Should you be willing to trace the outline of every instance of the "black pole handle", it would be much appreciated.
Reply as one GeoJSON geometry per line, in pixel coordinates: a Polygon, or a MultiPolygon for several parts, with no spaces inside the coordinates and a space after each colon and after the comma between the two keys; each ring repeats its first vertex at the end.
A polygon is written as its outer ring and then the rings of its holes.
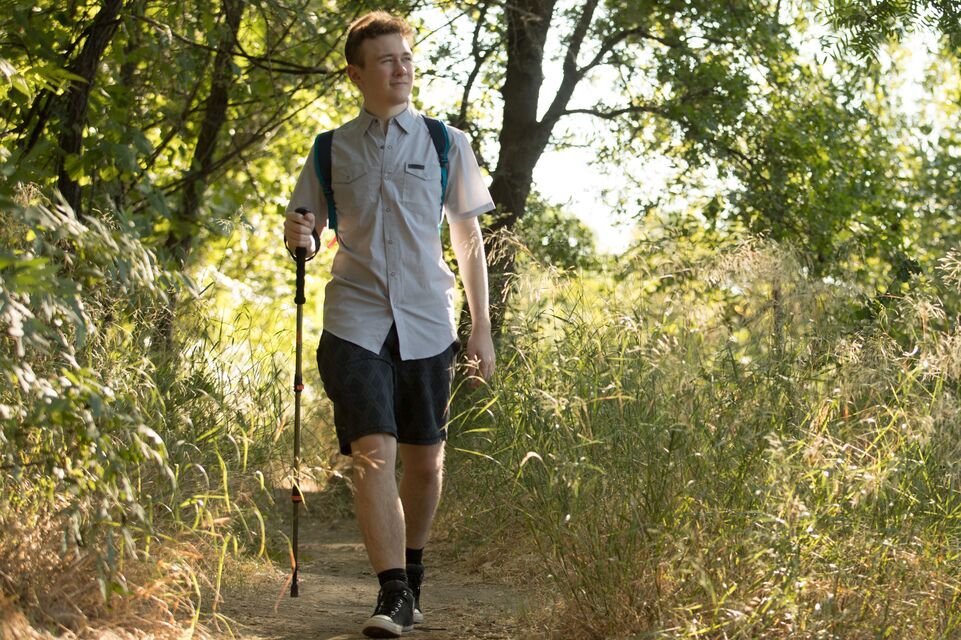
{"type": "MultiPolygon", "coordinates": [[[[295,258],[297,267],[296,278],[296,291],[295,304],[305,304],[305,267],[307,251],[305,247],[297,247],[295,251],[295,258]]],[[[306,217],[310,211],[303,207],[299,207],[294,211],[306,217]]]]}

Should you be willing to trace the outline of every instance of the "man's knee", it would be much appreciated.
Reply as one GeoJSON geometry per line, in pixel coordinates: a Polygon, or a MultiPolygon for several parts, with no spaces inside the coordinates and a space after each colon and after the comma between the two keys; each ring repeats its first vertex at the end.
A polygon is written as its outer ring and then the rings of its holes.
{"type": "Polygon", "coordinates": [[[443,443],[436,445],[400,445],[404,477],[421,484],[428,484],[440,482],[443,474],[444,454],[443,443]]]}
{"type": "Polygon", "coordinates": [[[396,440],[392,435],[384,433],[374,433],[359,438],[351,442],[352,465],[355,475],[365,476],[370,473],[394,473],[397,447],[396,440]]]}

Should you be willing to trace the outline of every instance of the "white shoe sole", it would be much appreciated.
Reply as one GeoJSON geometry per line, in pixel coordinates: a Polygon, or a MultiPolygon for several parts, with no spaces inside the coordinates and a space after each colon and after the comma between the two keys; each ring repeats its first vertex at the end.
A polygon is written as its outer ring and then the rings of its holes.
{"type": "Polygon", "coordinates": [[[400,637],[404,633],[412,630],[413,626],[405,626],[395,623],[391,619],[384,615],[376,615],[371,617],[366,621],[362,630],[363,634],[368,637],[377,638],[395,638],[400,637]]]}
{"type": "Polygon", "coordinates": [[[415,609],[413,613],[413,623],[418,624],[423,623],[424,619],[424,615],[419,609],[415,609]]]}

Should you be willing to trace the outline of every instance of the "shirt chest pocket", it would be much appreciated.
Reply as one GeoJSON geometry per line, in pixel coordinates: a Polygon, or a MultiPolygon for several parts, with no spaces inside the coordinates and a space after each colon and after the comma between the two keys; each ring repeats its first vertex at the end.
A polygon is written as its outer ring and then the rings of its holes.
{"type": "Polygon", "coordinates": [[[440,223],[441,199],[441,184],[440,167],[413,163],[407,163],[404,168],[402,195],[401,199],[404,204],[409,205],[410,209],[421,215],[426,216],[436,223],[440,223]]]}
{"type": "Polygon", "coordinates": [[[367,204],[373,200],[373,193],[370,184],[368,167],[360,162],[332,168],[331,180],[335,203],[339,214],[349,217],[358,217],[367,204]]]}

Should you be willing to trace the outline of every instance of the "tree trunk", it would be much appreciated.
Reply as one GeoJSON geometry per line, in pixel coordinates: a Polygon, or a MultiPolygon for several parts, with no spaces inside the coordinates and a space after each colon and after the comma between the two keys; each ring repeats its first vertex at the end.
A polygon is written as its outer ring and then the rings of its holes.
{"type": "Polygon", "coordinates": [[[105,0],[89,28],[89,34],[79,55],[68,68],[70,72],[82,77],[84,81],[73,81],[64,98],[65,107],[59,139],[60,154],[57,165],[58,187],[67,203],[79,214],[82,191],[77,181],[70,177],[66,168],[68,157],[81,153],[83,131],[87,120],[88,100],[100,61],[118,25],[118,16],[123,4],[122,0],[105,0]]]}
{"type": "MultiPolygon", "coordinates": [[[[522,0],[508,6],[506,13],[507,62],[502,93],[504,102],[499,155],[490,190],[497,209],[496,219],[485,230],[485,247],[488,255],[492,333],[501,334],[514,279],[515,249],[505,236],[524,215],[533,180],[533,170],[548,145],[554,126],[563,115],[575,87],[584,74],[577,66],[577,58],[597,6],[597,0],[586,0],[568,44],[563,81],[543,119],[538,121],[537,114],[543,80],[544,48],[557,0],[522,0]]],[[[465,309],[460,322],[462,332],[470,326],[469,312],[465,309]]]]}
{"type": "Polygon", "coordinates": [[[234,81],[233,72],[231,68],[232,54],[239,26],[245,7],[243,0],[224,0],[225,28],[214,61],[212,76],[211,91],[206,102],[203,118],[190,168],[182,186],[179,214],[167,238],[165,246],[175,260],[178,267],[182,267],[185,263],[197,231],[200,202],[213,166],[218,136],[226,120],[230,89],[234,81]]]}
{"type": "MultiPolygon", "coordinates": [[[[213,64],[211,89],[205,105],[204,115],[191,164],[182,186],[180,208],[165,243],[165,248],[175,268],[181,269],[186,265],[199,225],[199,210],[202,197],[214,166],[214,157],[220,132],[226,120],[230,89],[234,82],[234,74],[231,66],[233,51],[240,23],[246,4],[243,0],[224,0],[223,7],[225,25],[213,64]]],[[[172,288],[168,293],[167,307],[159,322],[158,332],[164,347],[168,349],[173,346],[173,323],[177,301],[177,291],[172,288]]]]}

